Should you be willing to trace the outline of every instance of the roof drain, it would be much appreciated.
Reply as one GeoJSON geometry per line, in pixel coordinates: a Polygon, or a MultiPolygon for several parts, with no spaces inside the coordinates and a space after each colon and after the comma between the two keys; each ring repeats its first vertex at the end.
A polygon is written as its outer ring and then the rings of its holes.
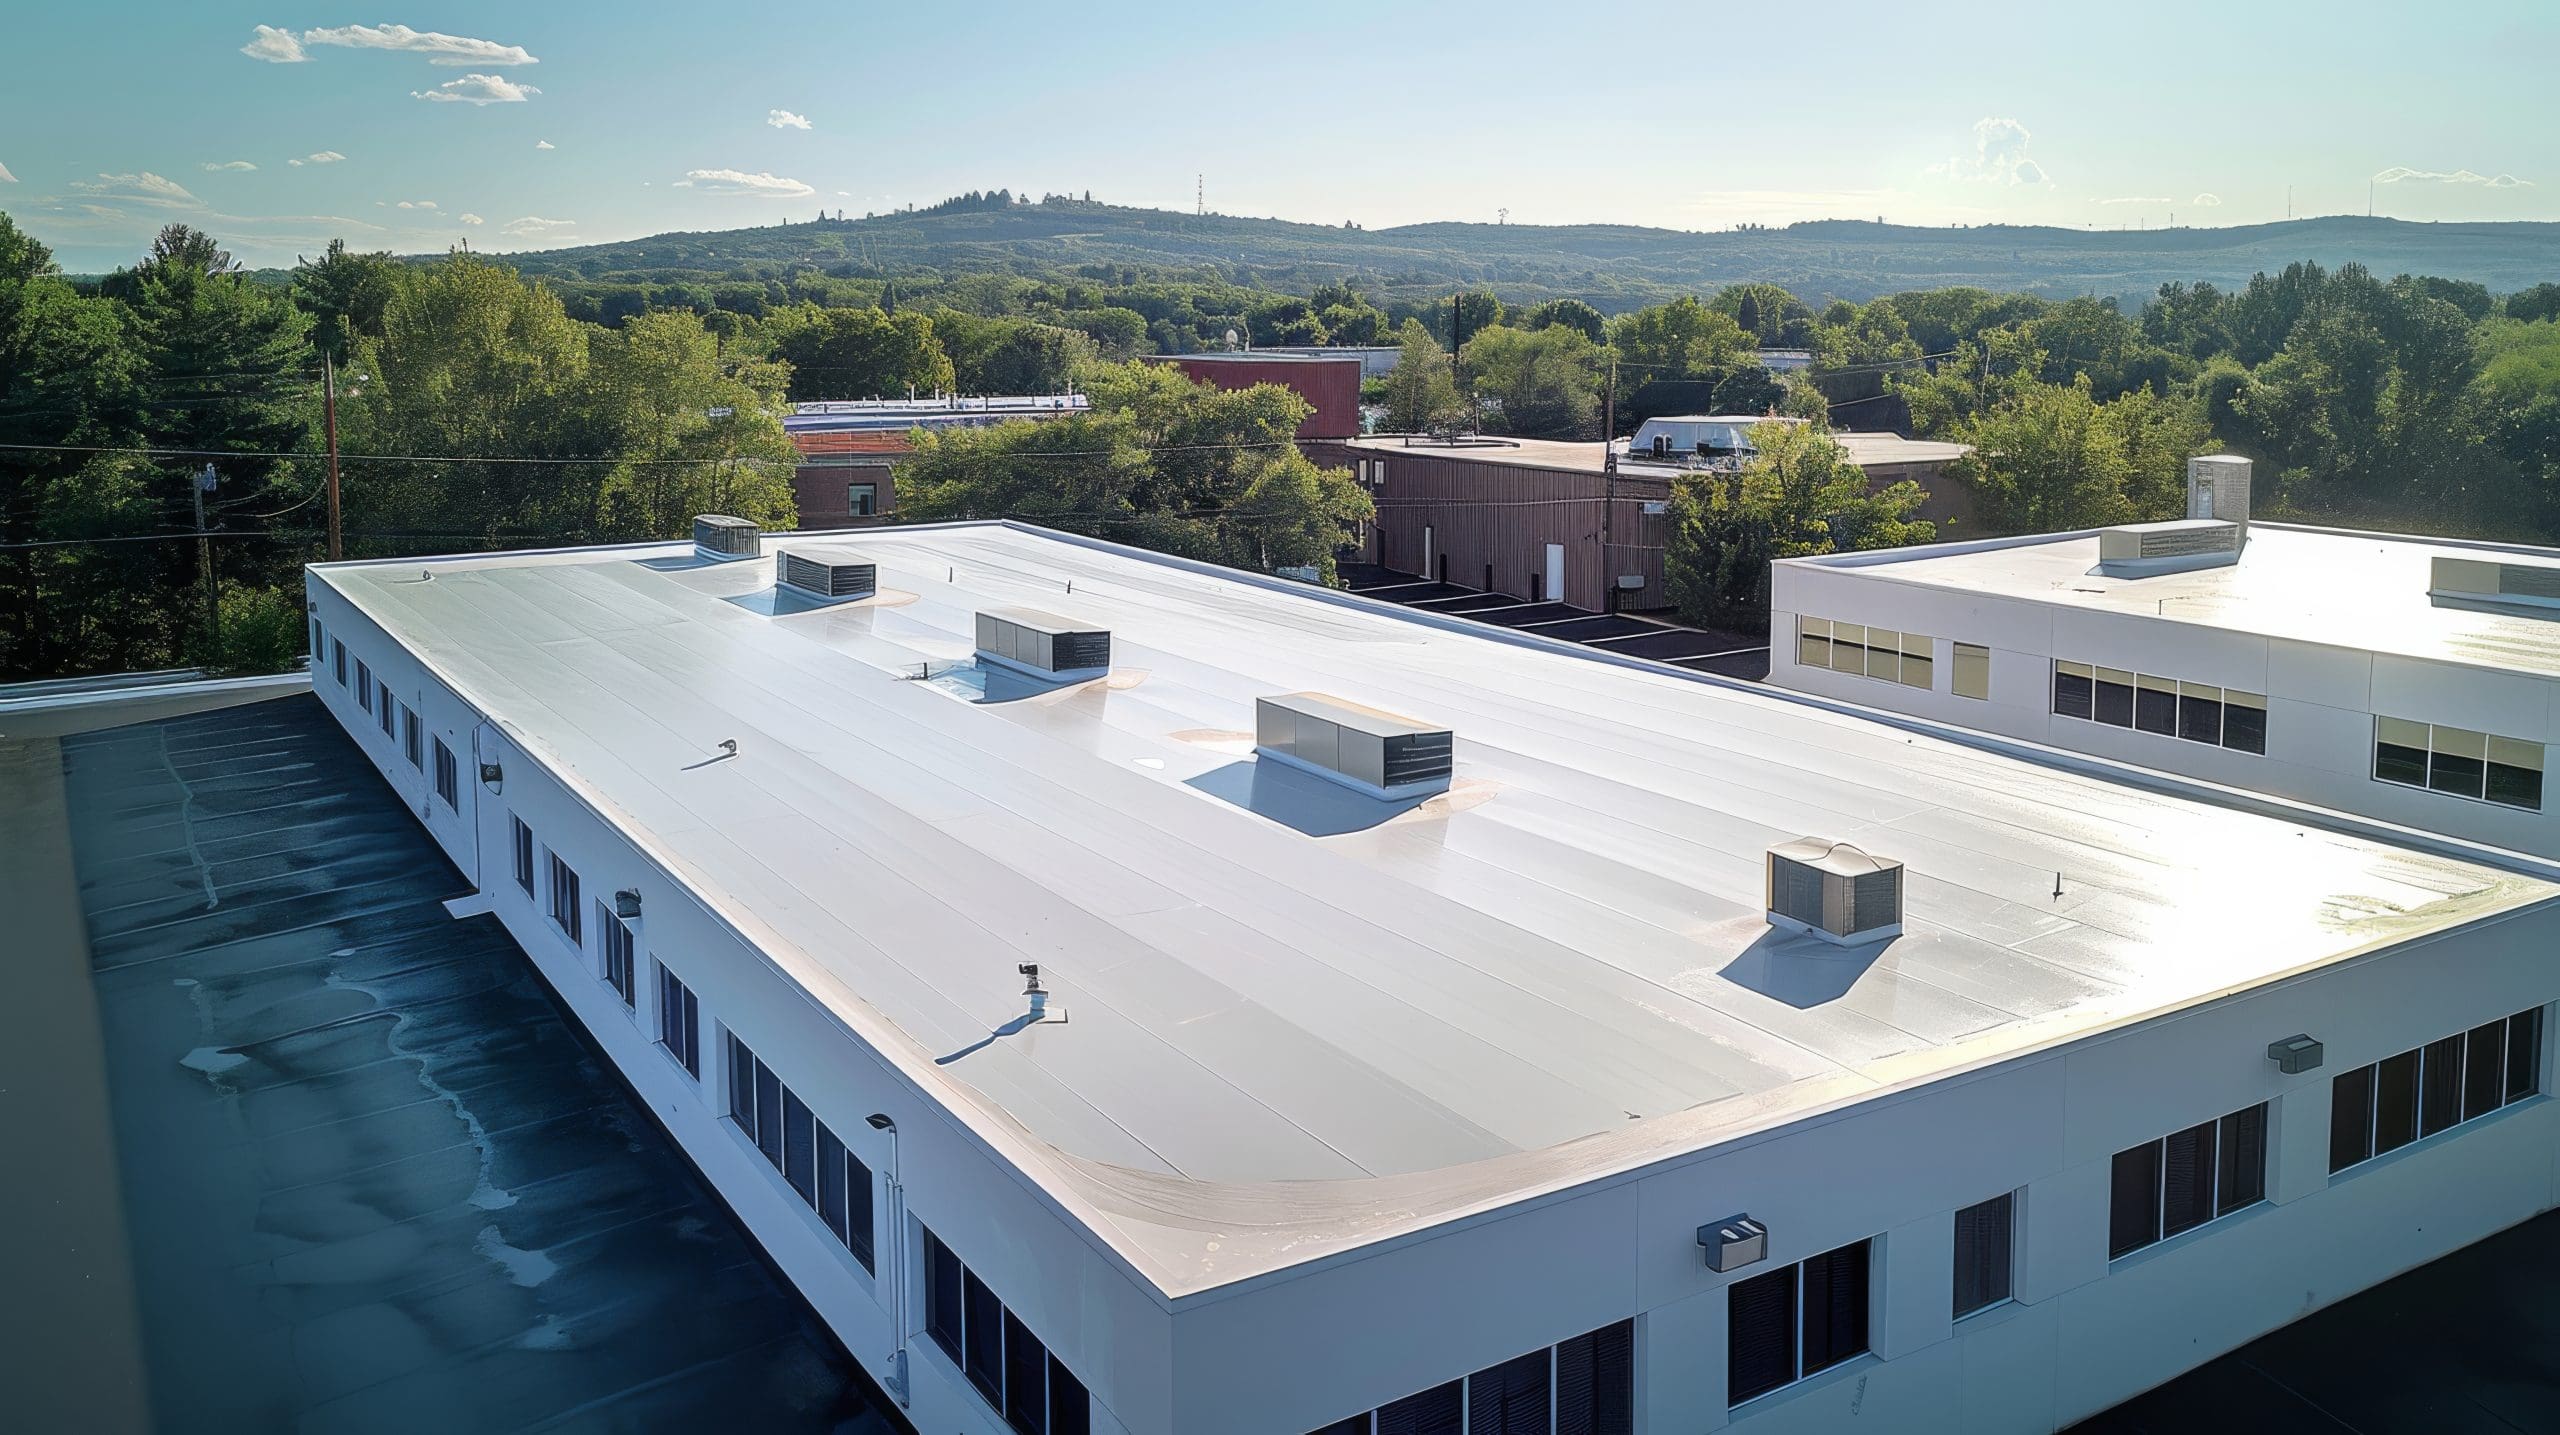
{"type": "Polygon", "coordinates": [[[980,662],[1004,668],[1046,683],[1074,683],[1107,676],[1111,660],[1111,635],[1107,629],[1081,624],[1055,614],[1023,608],[983,610],[976,614],[976,655],[980,662]]]}
{"type": "Polygon", "coordinates": [[[1903,929],[1903,863],[1874,856],[1849,843],[1809,837],[1769,848],[1767,855],[1767,920],[1772,926],[1802,932],[1836,945],[1852,946],[1899,936],[1903,929]]]}
{"type": "Polygon", "coordinates": [[[753,521],[726,515],[697,515],[693,522],[693,539],[697,556],[716,561],[732,561],[761,556],[761,527],[753,521]]]}
{"type": "Polygon", "coordinates": [[[1454,770],[1454,732],[1323,694],[1298,693],[1256,699],[1256,756],[1301,769],[1381,800],[1404,800],[1447,792],[1454,770]]]}
{"type": "Polygon", "coordinates": [[[877,564],[849,549],[830,547],[785,548],[776,554],[776,586],[804,597],[827,602],[850,601],[874,596],[877,590],[877,564]]]}

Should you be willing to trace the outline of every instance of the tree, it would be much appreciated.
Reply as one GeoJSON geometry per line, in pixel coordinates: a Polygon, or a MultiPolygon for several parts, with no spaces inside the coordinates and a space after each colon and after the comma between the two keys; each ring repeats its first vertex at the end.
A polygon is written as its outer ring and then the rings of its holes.
{"type": "Polygon", "coordinates": [[[1928,496],[1908,479],[1873,491],[1868,478],[1824,428],[1810,423],[1761,427],[1753,436],[1755,451],[1738,474],[1686,473],[1673,482],[1665,556],[1666,586],[1683,616],[1705,625],[1751,631],[1767,623],[1771,562],[1778,559],[1931,542],[1935,525],[1910,517],[1928,496]]]}
{"type": "Polygon", "coordinates": [[[1610,324],[1609,341],[1622,363],[1643,378],[1671,378],[1690,377],[1732,365],[1756,349],[1756,342],[1730,315],[1708,308],[1692,296],[1683,296],[1662,305],[1647,307],[1621,316],[1610,324]]]}
{"type": "Polygon", "coordinates": [[[2031,384],[1999,407],[1967,421],[1958,431],[1974,451],[1951,468],[1949,476],[1970,486],[1984,523],[1996,533],[2068,531],[2124,522],[2137,516],[2127,489],[2136,471],[2118,427],[2106,421],[2084,375],[2069,385],[2031,384]]]}
{"type": "Polygon", "coordinates": [[[2529,322],[2560,318],[2560,283],[2545,282],[2532,286],[2509,297],[2504,306],[2506,316],[2511,319],[2529,322]]]}
{"type": "Polygon", "coordinates": [[[1465,421],[1469,410],[1455,384],[1449,355],[1418,320],[1407,319],[1398,334],[1399,356],[1397,363],[1381,380],[1386,429],[1393,432],[1414,433],[1426,432],[1465,421]]]}
{"type": "Polygon", "coordinates": [[[1578,333],[1595,345],[1606,341],[1606,319],[1595,307],[1579,299],[1560,298],[1544,301],[1530,308],[1522,318],[1521,326],[1532,331],[1561,326],[1578,333]]]}
{"type": "Polygon", "coordinates": [[[312,319],[313,345],[338,364],[344,364],[356,335],[379,336],[383,311],[397,289],[401,266],[386,251],[360,254],[350,251],[343,239],[331,239],[320,261],[299,261],[291,277],[294,302],[312,319]]]}
{"type": "Polygon", "coordinates": [[[1602,351],[1573,328],[1556,326],[1530,331],[1497,324],[1468,340],[1461,362],[1479,400],[1490,399],[1497,405],[1501,432],[1554,439],[1591,437],[1596,425],[1602,351]]]}
{"type": "Polygon", "coordinates": [[[691,311],[661,311],[635,317],[619,328],[589,334],[590,362],[575,396],[587,445],[624,461],[602,470],[591,527],[602,537],[632,540],[675,537],[687,531],[693,515],[712,511],[751,519],[770,529],[796,526],[791,478],[798,456],[781,424],[785,375],[775,363],[723,366],[717,341],[691,311]]]}
{"type": "Polygon", "coordinates": [[[891,315],[877,308],[822,310],[806,304],[772,315],[767,321],[774,356],[792,366],[789,395],[795,401],[862,398],[950,391],[956,383],[953,362],[936,340],[933,320],[914,311],[891,315]]]}
{"type": "Polygon", "coordinates": [[[1097,347],[1083,332],[1054,325],[1010,318],[989,319],[946,313],[935,316],[932,329],[952,362],[952,386],[961,392],[989,395],[1055,394],[1067,390],[1076,368],[1095,359],[1097,347]]]}

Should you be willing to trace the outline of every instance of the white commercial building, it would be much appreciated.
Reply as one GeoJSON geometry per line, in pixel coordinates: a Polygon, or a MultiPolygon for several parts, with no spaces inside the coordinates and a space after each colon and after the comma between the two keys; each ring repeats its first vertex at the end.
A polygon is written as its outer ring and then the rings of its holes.
{"type": "Polygon", "coordinates": [[[2161,524],[1780,561],[1773,569],[1771,681],[1783,686],[2550,858],[2560,858],[2560,822],[2544,800],[2546,750],[2560,738],[2560,552],[2529,547],[2298,527],[2248,521],[2245,460],[2196,460],[2194,518],[2161,524]]]}
{"type": "Polygon", "coordinates": [[[681,544],[319,566],[308,575],[316,688],[492,913],[849,1348],[930,1432],[1343,1432],[2052,1431],[2352,1292],[2553,1206],[2560,1130],[2546,1087],[2560,888],[2534,868],[2320,814],[2243,810],[2209,789],[2022,759],[1984,740],[1320,590],[999,523],[766,536],[733,522],[681,544]]]}

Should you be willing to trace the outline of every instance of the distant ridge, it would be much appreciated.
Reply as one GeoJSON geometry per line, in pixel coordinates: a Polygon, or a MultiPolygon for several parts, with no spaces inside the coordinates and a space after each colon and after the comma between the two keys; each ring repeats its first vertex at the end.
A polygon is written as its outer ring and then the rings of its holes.
{"type": "Polygon", "coordinates": [[[1690,232],[1621,225],[1539,226],[1439,222],[1373,230],[1053,200],[998,208],[964,208],[692,233],[505,256],[527,273],[594,279],[724,273],[751,266],[810,264],[849,276],[875,277],[924,271],[1047,274],[1086,269],[1217,276],[1239,283],[1295,292],[1349,277],[1374,297],[1414,296],[1462,285],[1490,287],[1509,301],[1573,295],[1616,309],[1751,279],[1781,283],[1808,299],[1865,299],[1896,290],[1962,285],[2046,295],[2147,296],[2163,282],[2204,280],[2230,286],[2297,260],[2363,264],[2386,277],[2406,272],[2477,281],[2502,294],[2560,276],[2560,222],[2425,223],[2340,215],[2228,228],[2090,230],[2004,225],[1941,229],[1828,219],[1773,229],[1690,232]]]}

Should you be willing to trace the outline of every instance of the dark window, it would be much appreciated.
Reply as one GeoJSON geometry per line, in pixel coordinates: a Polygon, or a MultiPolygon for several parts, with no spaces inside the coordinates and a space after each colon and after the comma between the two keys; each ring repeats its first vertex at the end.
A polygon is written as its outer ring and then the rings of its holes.
{"type": "Polygon", "coordinates": [[[535,842],[530,828],[519,818],[513,818],[514,877],[517,884],[529,899],[535,894],[535,842]]]}
{"type": "Polygon", "coordinates": [[[841,1243],[850,1244],[846,1222],[846,1152],[839,1138],[822,1123],[815,1123],[816,1208],[821,1219],[841,1243]]]}
{"type": "Polygon", "coordinates": [[[2173,1236],[2201,1225],[2213,1218],[2216,1122],[2209,1122],[2169,1135],[2163,1143],[2162,1174],[2162,1236],[2173,1236]]]}
{"type": "Polygon", "coordinates": [[[381,687],[378,714],[379,726],[386,737],[396,736],[396,720],[399,704],[387,685],[381,687]]]}
{"type": "Polygon", "coordinates": [[[2333,1080],[2329,1169],[2333,1173],[2372,1157],[2375,1068],[2369,1066],[2340,1075],[2333,1080]]]}
{"type": "Polygon", "coordinates": [[[2212,745],[2220,745],[2224,708],[2218,688],[2181,683],[2178,699],[2178,736],[2186,740],[2212,745]]]}
{"type": "Polygon", "coordinates": [[[1376,1435],[1463,1435],[1463,1382],[1452,1382],[1389,1404],[1376,1412],[1376,1435]]]}
{"type": "Polygon", "coordinates": [[[550,891],[550,917],[571,942],[582,945],[582,919],[584,907],[578,875],[554,852],[549,859],[550,891]]]}
{"type": "Polygon", "coordinates": [[[356,679],[355,690],[360,709],[370,713],[373,709],[373,687],[371,671],[365,661],[359,660],[356,665],[356,679]]]}
{"type": "Polygon", "coordinates": [[[2423,1050],[2420,1136],[2432,1136],[2458,1123],[2461,1118],[2461,1091],[2464,1036],[2459,1033],[2428,1044],[2423,1050]]]}
{"type": "Polygon", "coordinates": [[[778,1172],[784,1167],[784,1123],[782,1118],[783,1088],[776,1075],[759,1060],[755,1076],[755,1097],[758,1115],[755,1131],[759,1148],[778,1172]]]}
{"type": "Polygon", "coordinates": [[[2057,715],[2087,719],[2092,715],[2092,677],[2085,665],[2057,662],[2054,667],[2053,690],[2053,712],[2057,715]]]}
{"type": "Polygon", "coordinates": [[[453,811],[458,812],[458,761],[448,746],[439,738],[434,742],[435,758],[435,784],[437,795],[453,811]]]}
{"type": "Polygon", "coordinates": [[[2426,786],[2429,733],[2428,725],[2378,716],[2376,723],[2374,777],[2382,781],[2413,786],[2426,786]]]}
{"type": "Polygon", "coordinates": [[[2397,1149],[2415,1140],[2418,1132],[2418,1092],[2419,1052],[2412,1051],[2397,1055],[2378,1064],[2376,1070],[2376,1112],[2374,1150],[2377,1155],[2397,1149]]]}
{"type": "Polygon", "coordinates": [[[1010,1427],[1023,1435],[1046,1435],[1048,1420],[1045,1380],[1049,1359],[1046,1349],[1009,1310],[1003,1317],[1004,1347],[1003,1362],[1005,1391],[1002,1410],[1010,1427]]]}
{"type": "Polygon", "coordinates": [[[806,1203],[815,1205],[815,1118],[801,1098],[786,1088],[783,1094],[784,1178],[806,1203]]]}
{"type": "Polygon", "coordinates": [[[660,978],[659,1005],[660,1043],[673,1055],[689,1074],[698,1079],[700,1072],[698,1044],[699,1016],[698,998],[673,973],[661,965],[658,969],[660,978]]]}
{"type": "Polygon", "coordinates": [[[332,662],[336,682],[343,687],[347,684],[347,664],[346,651],[341,640],[331,639],[332,662]]]}
{"type": "Polygon", "coordinates": [[[964,1268],[957,1258],[928,1229],[921,1232],[927,1269],[926,1326],[928,1334],[956,1366],[962,1361],[962,1309],[964,1301],[964,1268]]]}
{"type": "Polygon", "coordinates": [[[2217,1158],[2216,1216],[2225,1215],[2265,1199],[2265,1128],[2267,1109],[2262,1103],[2224,1117],[2220,1124],[2217,1158]]]}
{"type": "Polygon", "coordinates": [[[1049,1404],[1050,1420],[1049,1435],[1090,1435],[1091,1402],[1089,1394],[1081,1382],[1053,1355],[1049,1362],[1049,1404]]]}
{"type": "Polygon", "coordinates": [[[596,905],[601,936],[603,977],[618,993],[628,1009],[635,1005],[635,979],[634,975],[635,941],[631,929],[600,900],[596,905]]]}
{"type": "Polygon", "coordinates": [[[964,1373],[993,1406],[1002,1409],[1001,1385],[1003,1374],[1001,1356],[1002,1305],[993,1293],[977,1276],[963,1268],[965,1346],[964,1373]]]}
{"type": "Polygon", "coordinates": [[[1953,1314],[1959,1318],[2009,1300],[2012,1292],[2014,1193],[2007,1193],[1956,1212],[1954,1219],[1954,1265],[1953,1314]]]}
{"type": "Polygon", "coordinates": [[[309,654],[315,669],[325,650],[323,636],[323,624],[315,617],[309,621],[310,637],[309,654]]]}
{"type": "Polygon", "coordinates": [[[2539,1085],[2539,1057],[2542,1009],[2535,1008],[2509,1018],[2507,1041],[2508,1058],[2504,1089],[2505,1099],[2511,1103],[2537,1094],[2539,1085]]]}
{"type": "Polygon", "coordinates": [[[2097,669],[2093,715],[2098,722],[2128,729],[2133,724],[2134,704],[2133,675],[2119,670],[2097,669]]]}
{"type": "Polygon", "coordinates": [[[2475,1028],[2468,1033],[2465,1045],[2465,1075],[2463,1097],[2463,1120],[2473,1119],[2498,1108],[2503,1103],[2502,1088],[2504,1073],[2506,1023],[2502,1020],[2475,1028]]]}
{"type": "Polygon", "coordinates": [[[874,1177],[869,1167],[848,1151],[845,1155],[847,1194],[846,1236],[848,1247],[865,1270],[876,1274],[873,1197],[874,1177]]]}
{"type": "Polygon", "coordinates": [[[2543,766],[2545,761],[2545,745],[2491,735],[2487,743],[2485,800],[2507,806],[2538,811],[2542,805],[2543,766]]]}
{"type": "Polygon", "coordinates": [[[1467,1435],[1548,1435],[1552,1413],[1550,1383],[1552,1356],[1549,1349],[1542,1349],[1472,1374],[1467,1381],[1467,1435]]]}
{"type": "Polygon", "coordinates": [[[422,755],[421,726],[415,710],[404,707],[402,711],[403,717],[403,745],[405,758],[414,769],[421,768],[423,764],[422,755]]]}
{"type": "Polygon", "coordinates": [[[1868,1242],[1862,1241],[1808,1259],[1803,1265],[1802,1315],[1802,1374],[1810,1375],[1867,1352],[1868,1342],[1870,1281],[1868,1242]]]}
{"type": "Polygon", "coordinates": [[[2175,737],[2177,730],[2177,700],[2174,682],[2142,675],[2137,681],[2134,725],[2138,730],[2175,737]]]}
{"type": "Polygon", "coordinates": [[[2427,782],[2430,789],[2458,796],[2480,798],[2484,794],[2485,764],[2485,735],[2437,726],[2433,731],[2433,744],[2427,782]]]}
{"type": "Polygon", "coordinates": [[[1791,1383],[1797,1376],[1797,1267],[1786,1267],[1740,1281],[1728,1288],[1728,1402],[1737,1405],[1791,1383]]]}
{"type": "Polygon", "coordinates": [[[876,483],[850,483],[848,487],[848,513],[855,517],[866,517],[875,515],[877,490],[876,483]]]}
{"type": "Polygon", "coordinates": [[[2110,1204],[2110,1259],[2121,1257],[2156,1242],[2160,1238],[2159,1205],[2161,1142],[2152,1142],[2119,1153],[2113,1158],[2110,1204]]]}
{"type": "Polygon", "coordinates": [[[1559,1344],[1556,1348],[1555,1398],[1557,1435],[1633,1435],[1633,1322],[1623,1321],[1559,1344]]]}
{"type": "Polygon", "coordinates": [[[2266,751],[2267,714],[2264,697],[2234,692],[2227,694],[2224,709],[2221,745],[2227,749],[2261,755],[2266,751]]]}
{"type": "Polygon", "coordinates": [[[758,1063],[751,1049],[733,1033],[728,1036],[729,1066],[729,1113],[733,1121],[752,1139],[756,1136],[755,1074],[758,1063]]]}

